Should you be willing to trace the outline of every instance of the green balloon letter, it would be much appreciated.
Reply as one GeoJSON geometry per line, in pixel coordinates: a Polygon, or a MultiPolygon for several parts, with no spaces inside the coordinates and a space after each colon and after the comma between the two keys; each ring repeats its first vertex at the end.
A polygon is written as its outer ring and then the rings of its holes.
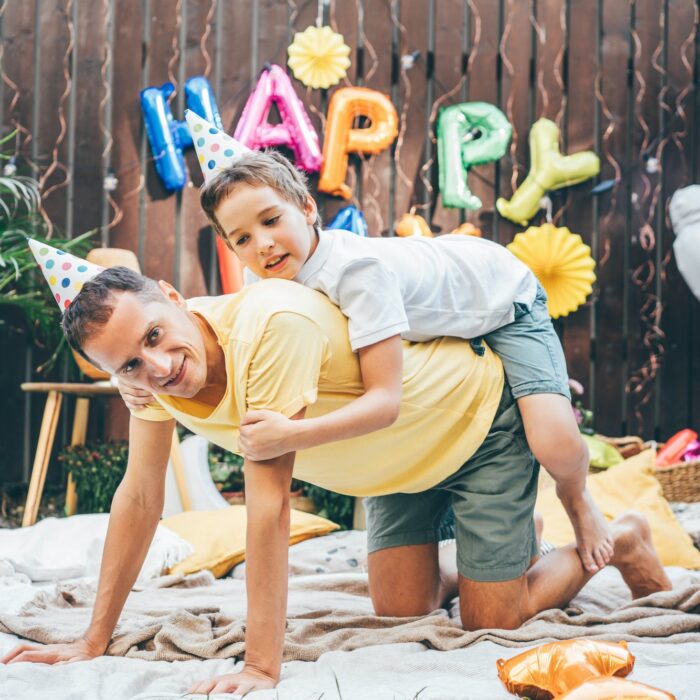
{"type": "Polygon", "coordinates": [[[505,154],[512,132],[512,128],[503,112],[491,104],[480,102],[472,102],[449,107],[443,110],[438,120],[438,148],[439,186],[444,206],[473,209],[479,209],[482,205],[482,201],[470,191],[467,182],[468,170],[474,165],[485,164],[499,159],[505,154]]]}

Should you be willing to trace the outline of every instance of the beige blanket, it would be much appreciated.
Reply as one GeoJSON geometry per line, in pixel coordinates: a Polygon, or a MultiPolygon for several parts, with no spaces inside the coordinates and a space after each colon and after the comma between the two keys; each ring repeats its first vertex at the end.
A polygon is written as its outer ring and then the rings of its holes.
{"type": "MultiPolygon", "coordinates": [[[[700,642],[700,575],[682,570],[669,570],[675,590],[632,601],[616,570],[608,569],[594,578],[567,609],[542,612],[515,631],[489,629],[476,632],[463,632],[455,618],[456,611],[438,611],[420,618],[382,618],[373,615],[365,574],[332,574],[291,578],[284,660],[312,661],[329,650],[351,650],[378,644],[418,642],[432,649],[447,650],[462,648],[484,639],[512,647],[583,636],[609,640],[648,641],[673,643],[700,642]]],[[[244,650],[245,595],[243,582],[229,579],[216,581],[206,572],[185,578],[166,577],[130,596],[107,654],[154,660],[174,660],[242,657],[244,650]]],[[[43,643],[70,641],[80,635],[87,627],[94,598],[92,585],[60,585],[53,594],[40,593],[16,615],[0,614],[0,630],[43,643]]]]}

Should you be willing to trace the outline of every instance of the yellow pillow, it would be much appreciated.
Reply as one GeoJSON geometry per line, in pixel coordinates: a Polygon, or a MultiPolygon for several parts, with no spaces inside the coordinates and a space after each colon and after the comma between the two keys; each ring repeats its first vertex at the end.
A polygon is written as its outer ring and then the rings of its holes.
{"type": "MultiPolygon", "coordinates": [[[[628,510],[635,510],[646,516],[651,526],[653,542],[663,564],[667,566],[680,566],[688,568],[700,568],[700,552],[694,547],[690,537],[679,524],[663,495],[661,486],[654,475],[654,450],[647,450],[609,469],[605,472],[587,477],[587,484],[593,499],[605,516],[610,520],[628,510]]],[[[543,538],[558,546],[573,542],[575,538],[571,524],[553,488],[546,488],[538,494],[536,509],[544,518],[543,538]]]]}
{"type": "MultiPolygon", "coordinates": [[[[187,511],[164,519],[160,523],[175,532],[194,546],[196,550],[193,554],[170,569],[170,573],[190,574],[207,568],[218,578],[226,574],[231,568],[245,559],[246,525],[246,507],[242,505],[234,505],[227,508],[211,511],[187,511]]],[[[337,524],[318,516],[292,509],[291,514],[290,545],[314,537],[326,534],[339,528],[337,524]]]]}

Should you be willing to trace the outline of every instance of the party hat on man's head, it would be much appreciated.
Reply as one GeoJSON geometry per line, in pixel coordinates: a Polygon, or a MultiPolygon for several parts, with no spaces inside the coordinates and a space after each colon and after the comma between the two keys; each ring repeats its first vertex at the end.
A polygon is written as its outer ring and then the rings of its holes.
{"type": "Polygon", "coordinates": [[[189,130],[192,136],[195,148],[205,181],[208,182],[215,177],[224,169],[231,166],[242,154],[251,152],[251,150],[195,113],[191,110],[186,110],[185,115],[189,130]]]}
{"type": "Polygon", "coordinates": [[[101,267],[44,243],[28,238],[28,244],[48,283],[55,299],[62,311],[67,309],[81,290],[84,283],[92,279],[106,268],[101,267]]]}

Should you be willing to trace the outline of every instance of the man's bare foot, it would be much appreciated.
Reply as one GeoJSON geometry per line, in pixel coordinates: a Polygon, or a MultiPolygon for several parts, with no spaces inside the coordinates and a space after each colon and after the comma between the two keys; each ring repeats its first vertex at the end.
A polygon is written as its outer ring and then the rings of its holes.
{"type": "Polygon", "coordinates": [[[618,517],[611,524],[615,550],[610,564],[619,570],[625,582],[629,586],[633,598],[638,598],[660,591],[671,590],[672,585],[666,574],[652,543],[650,527],[645,517],[635,512],[629,512],[618,517]]]}
{"type": "Polygon", "coordinates": [[[557,485],[557,494],[569,517],[574,529],[578,551],[585,570],[590,573],[595,573],[609,563],[613,554],[613,540],[609,526],[603,515],[593,501],[587,489],[571,494],[565,489],[557,485]]]}

